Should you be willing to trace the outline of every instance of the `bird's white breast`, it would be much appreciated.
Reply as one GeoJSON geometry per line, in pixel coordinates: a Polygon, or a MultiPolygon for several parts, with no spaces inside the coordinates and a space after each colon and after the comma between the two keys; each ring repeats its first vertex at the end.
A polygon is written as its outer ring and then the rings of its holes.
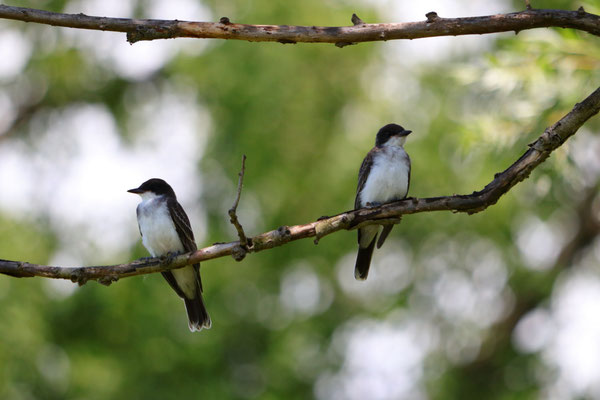
{"type": "Polygon", "coordinates": [[[373,160],[373,165],[360,195],[361,204],[363,207],[372,202],[383,203],[405,198],[408,191],[410,164],[409,158],[403,147],[397,146],[385,146],[382,151],[376,154],[373,160]]]}
{"type": "Polygon", "coordinates": [[[142,237],[143,244],[153,257],[164,255],[170,252],[185,251],[180,240],[166,204],[166,202],[158,198],[144,199],[138,206],[138,221],[142,237]]]}

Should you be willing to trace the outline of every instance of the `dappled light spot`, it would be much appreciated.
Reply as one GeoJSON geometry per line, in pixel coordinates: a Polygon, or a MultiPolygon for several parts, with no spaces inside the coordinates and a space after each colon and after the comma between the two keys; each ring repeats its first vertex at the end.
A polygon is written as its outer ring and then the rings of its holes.
{"type": "Polygon", "coordinates": [[[368,319],[354,319],[338,329],[334,335],[332,345],[343,361],[339,371],[324,373],[317,382],[315,390],[318,399],[378,399],[419,398],[424,395],[423,389],[419,383],[423,375],[423,362],[433,343],[428,325],[406,315],[399,318],[392,317],[384,321],[376,321],[368,319]]]}
{"type": "MultiPolygon", "coordinates": [[[[45,292],[49,298],[60,300],[68,297],[72,295],[78,288],[78,284],[67,280],[49,279],[44,281],[44,286],[45,292]]],[[[60,259],[60,257],[57,258],[60,259]]]]}
{"type": "Polygon", "coordinates": [[[545,382],[550,393],[568,393],[574,397],[584,397],[589,396],[594,399],[600,395],[600,332],[600,277],[588,270],[567,273],[558,283],[551,307],[551,319],[546,327],[552,330],[544,334],[551,336],[543,352],[543,359],[551,365],[557,367],[558,376],[545,382]]]}
{"type": "Polygon", "coordinates": [[[41,375],[50,385],[56,392],[64,394],[67,390],[70,382],[70,369],[71,367],[70,360],[67,353],[59,346],[51,344],[47,344],[41,348],[37,356],[36,362],[36,366],[41,375]]]}
{"type": "Polygon", "coordinates": [[[0,55],[2,55],[0,66],[0,82],[7,81],[14,78],[22,73],[29,60],[32,49],[31,41],[27,40],[24,34],[17,30],[7,29],[0,29],[0,55]]]}
{"type": "Polygon", "coordinates": [[[516,236],[516,245],[520,252],[527,267],[536,270],[545,270],[552,267],[556,259],[560,253],[561,248],[564,243],[563,232],[560,226],[545,222],[533,216],[518,220],[519,226],[516,236]]]}
{"type": "Polygon", "coordinates": [[[300,264],[290,267],[284,272],[281,281],[280,296],[280,300],[283,306],[290,311],[302,315],[309,316],[323,311],[327,309],[331,303],[333,296],[332,290],[318,277],[309,264],[301,263],[300,264]]]}
{"type": "Polygon", "coordinates": [[[532,353],[540,351],[547,346],[552,335],[556,328],[553,324],[550,313],[546,309],[538,308],[526,314],[518,323],[513,333],[513,340],[517,348],[524,353],[532,353]]]}

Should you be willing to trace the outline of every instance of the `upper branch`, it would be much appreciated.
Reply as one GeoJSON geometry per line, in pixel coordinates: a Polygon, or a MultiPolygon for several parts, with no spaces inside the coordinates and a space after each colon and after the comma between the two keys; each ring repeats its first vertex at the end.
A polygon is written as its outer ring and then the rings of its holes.
{"type": "MultiPolygon", "coordinates": [[[[283,245],[291,241],[312,237],[318,239],[340,230],[351,230],[363,225],[379,224],[393,220],[404,214],[445,210],[457,212],[477,213],[496,203],[500,197],[525,178],[555,150],[559,147],[589,119],[600,111],[600,87],[575,107],[560,120],[550,127],[534,142],[529,145],[529,149],[516,161],[504,171],[495,175],[494,179],[480,191],[471,194],[417,199],[411,198],[369,209],[361,209],[345,212],[338,215],[302,225],[290,226],[283,226],[278,229],[255,236],[247,240],[246,252],[256,252],[283,245]]],[[[178,268],[203,261],[235,254],[242,245],[238,240],[234,242],[217,244],[189,253],[181,255],[173,259],[165,258],[142,259],[130,263],[107,266],[81,267],[54,267],[0,259],[0,273],[18,277],[26,277],[39,276],[51,278],[68,279],[82,284],[89,280],[97,280],[102,283],[108,284],[122,277],[151,273],[178,268]]]]}
{"type": "Polygon", "coordinates": [[[190,22],[186,21],[114,18],[90,16],[82,14],[65,14],[33,9],[0,5],[0,18],[10,19],[73,28],[114,31],[127,33],[127,40],[132,43],[139,41],[183,37],[230,39],[250,41],[263,41],[286,43],[334,43],[341,47],[348,44],[363,42],[423,38],[427,37],[483,34],[512,31],[518,32],[524,30],[545,27],[557,27],[578,29],[600,37],[600,17],[586,12],[581,8],[577,11],[551,10],[528,10],[520,12],[487,16],[459,18],[441,18],[434,12],[428,13],[426,21],[402,23],[363,24],[358,17],[352,20],[355,26],[331,27],[275,25],[252,25],[233,23],[226,17],[221,18],[220,22],[190,22]]]}

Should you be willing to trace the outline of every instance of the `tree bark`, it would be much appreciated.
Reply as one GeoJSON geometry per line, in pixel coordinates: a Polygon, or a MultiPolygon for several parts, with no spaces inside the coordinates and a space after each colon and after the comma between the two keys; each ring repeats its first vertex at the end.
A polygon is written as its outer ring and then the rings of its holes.
{"type": "Polygon", "coordinates": [[[586,12],[581,8],[577,11],[530,9],[521,12],[474,17],[456,18],[441,18],[433,11],[426,15],[427,19],[419,22],[367,24],[354,15],[352,19],[354,26],[329,27],[274,25],[253,25],[234,23],[226,17],[221,18],[219,22],[197,22],[170,20],[133,19],[100,17],[81,14],[71,14],[57,13],[34,9],[0,5],[0,18],[72,28],[122,32],[127,33],[127,39],[131,44],[137,41],[185,37],[242,40],[256,42],[303,43],[332,43],[340,47],[361,42],[365,42],[424,38],[428,37],[484,34],[513,31],[517,33],[523,30],[547,27],[571,28],[587,32],[600,37],[600,17],[586,12]]]}

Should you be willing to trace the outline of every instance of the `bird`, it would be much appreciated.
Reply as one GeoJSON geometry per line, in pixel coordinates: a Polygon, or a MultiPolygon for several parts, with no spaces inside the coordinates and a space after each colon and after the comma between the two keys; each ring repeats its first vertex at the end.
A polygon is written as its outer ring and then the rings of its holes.
{"type": "MultiPolygon", "coordinates": [[[[177,200],[176,194],[170,185],[162,179],[153,178],[144,182],[137,188],[128,190],[129,193],[137,194],[142,198],[136,209],[138,225],[144,247],[148,250],[152,257],[170,256],[178,253],[196,251],[197,247],[189,219],[183,208],[177,200]]],[[[202,285],[200,273],[200,263],[173,270],[161,272],[163,276],[171,287],[184,302],[187,312],[189,329],[193,332],[212,327],[212,323],[202,297],[202,285]]]]}
{"type": "MultiPolygon", "coordinates": [[[[403,146],[407,137],[412,131],[408,130],[397,124],[392,123],[384,126],[379,130],[376,136],[375,146],[366,155],[361,165],[358,176],[358,182],[355,200],[355,209],[377,206],[386,203],[406,198],[410,185],[411,161],[403,146]]],[[[379,249],[383,244],[394,225],[385,225],[377,241],[377,237],[380,231],[380,225],[370,225],[358,229],[358,241],[359,247],[355,265],[354,277],[358,280],[366,280],[368,275],[375,243],[379,249]]]]}

